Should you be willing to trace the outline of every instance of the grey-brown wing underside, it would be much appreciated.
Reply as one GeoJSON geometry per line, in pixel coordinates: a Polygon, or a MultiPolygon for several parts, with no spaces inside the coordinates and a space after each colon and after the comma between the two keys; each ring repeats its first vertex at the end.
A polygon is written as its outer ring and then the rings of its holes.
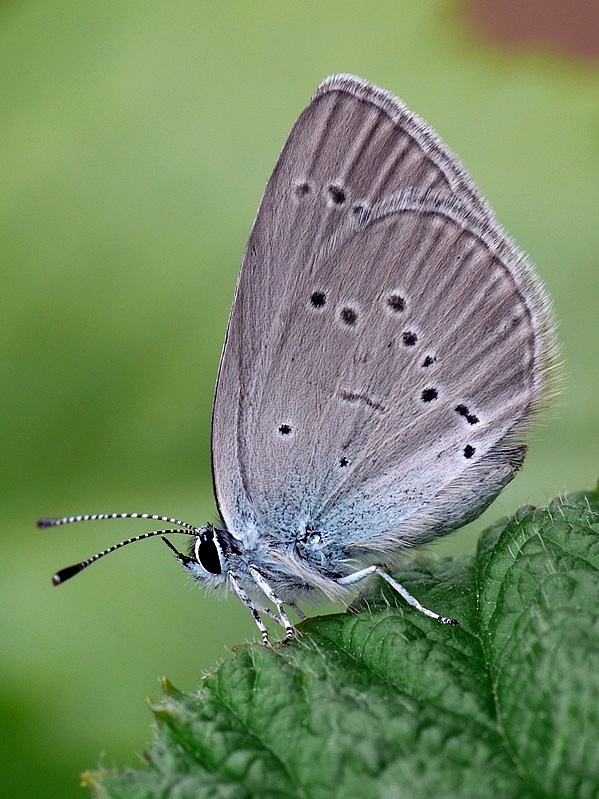
{"type": "Polygon", "coordinates": [[[292,130],[267,187],[244,256],[220,368],[213,419],[213,473],[219,509],[230,532],[245,540],[264,530],[285,541],[306,528],[379,548],[420,541],[427,530],[465,518],[505,484],[523,457],[514,438],[543,392],[551,342],[546,331],[547,303],[530,267],[497,227],[493,215],[456,160],[427,127],[395,98],[357,79],[343,76],[326,80],[292,130]]]}

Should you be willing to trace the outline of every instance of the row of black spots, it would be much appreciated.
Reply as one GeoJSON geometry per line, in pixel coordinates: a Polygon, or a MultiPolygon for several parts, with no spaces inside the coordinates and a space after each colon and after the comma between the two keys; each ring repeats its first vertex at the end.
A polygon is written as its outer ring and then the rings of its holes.
{"type": "MultiPolygon", "coordinates": [[[[340,207],[346,204],[348,198],[347,193],[344,187],[338,183],[329,183],[325,189],[325,195],[329,203],[334,206],[340,207]]],[[[299,199],[303,199],[314,193],[315,187],[313,183],[305,179],[300,179],[295,182],[293,189],[295,196],[299,199]]],[[[363,205],[357,205],[352,209],[356,213],[361,213],[364,209],[363,205]]]]}
{"type": "MultiPolygon", "coordinates": [[[[341,207],[347,202],[347,194],[344,188],[340,184],[332,183],[326,187],[325,192],[327,200],[331,205],[341,207]]],[[[314,193],[315,189],[314,185],[309,180],[299,180],[295,182],[293,189],[296,198],[301,199],[305,199],[314,193]]],[[[360,206],[360,211],[363,209],[360,206]]]]}
{"type": "MultiPolygon", "coordinates": [[[[386,299],[386,306],[394,313],[400,313],[406,310],[406,301],[404,297],[397,293],[391,293],[386,299]]],[[[327,299],[325,292],[318,290],[314,290],[310,296],[311,306],[317,309],[321,309],[325,306],[327,299]]],[[[410,334],[407,330],[406,335],[411,343],[415,343],[414,334],[410,334]]]]}
{"type": "MultiPolygon", "coordinates": [[[[426,404],[432,403],[439,398],[439,390],[434,387],[428,387],[423,389],[420,395],[421,401],[426,404]]],[[[478,417],[470,413],[465,405],[458,405],[455,409],[460,415],[467,419],[469,424],[475,424],[479,422],[478,417]]],[[[475,452],[475,447],[468,443],[464,448],[463,453],[465,458],[469,459],[472,458],[475,452]]]]}
{"type": "MultiPolygon", "coordinates": [[[[341,323],[348,327],[355,327],[358,323],[360,314],[356,307],[345,305],[339,309],[339,319],[341,323]]],[[[312,308],[318,311],[322,311],[325,307],[327,303],[327,296],[325,292],[320,290],[314,290],[310,296],[310,304],[312,308]]],[[[412,330],[404,330],[401,335],[401,342],[404,347],[412,347],[416,345],[418,341],[418,334],[412,330]]],[[[405,300],[398,295],[391,295],[388,299],[388,304],[393,303],[398,307],[405,308],[405,300]]],[[[428,366],[436,361],[436,357],[432,356],[427,356],[423,362],[423,366],[428,366]]]]}
{"type": "Polygon", "coordinates": [[[466,405],[461,403],[455,407],[455,411],[461,416],[467,420],[468,424],[473,425],[477,424],[480,420],[478,416],[470,411],[466,405]]]}
{"type": "MultiPolygon", "coordinates": [[[[359,314],[357,309],[348,305],[343,305],[339,311],[339,320],[345,325],[349,327],[354,327],[358,322],[359,314]]],[[[320,311],[325,308],[327,301],[327,297],[324,291],[315,290],[310,294],[310,304],[312,308],[320,311]]]]}
{"type": "MultiPolygon", "coordinates": [[[[394,292],[387,296],[386,303],[388,309],[394,314],[401,314],[405,312],[407,305],[405,297],[401,293],[394,292]]],[[[401,342],[404,347],[414,347],[419,342],[418,334],[412,330],[403,330],[401,337],[401,342]]],[[[422,366],[430,366],[436,361],[436,357],[427,355],[423,361],[422,366]]]]}
{"type": "MultiPolygon", "coordinates": [[[[348,193],[346,189],[338,183],[332,182],[325,187],[324,192],[326,202],[332,207],[340,209],[349,206],[348,193]]],[[[293,192],[297,200],[305,200],[314,195],[317,190],[313,183],[306,179],[299,179],[294,183],[293,192]]],[[[364,225],[368,223],[370,216],[370,208],[368,204],[363,201],[357,202],[350,206],[351,214],[359,224],[364,225]]]]}
{"type": "MultiPolygon", "coordinates": [[[[400,314],[406,310],[407,304],[404,296],[396,292],[394,292],[387,297],[386,302],[388,309],[394,313],[400,314]]],[[[406,330],[402,332],[401,341],[404,347],[414,347],[418,342],[418,334],[411,330],[406,330]]],[[[427,354],[421,362],[421,368],[428,368],[434,365],[437,361],[437,356],[433,354],[427,354]]]]}

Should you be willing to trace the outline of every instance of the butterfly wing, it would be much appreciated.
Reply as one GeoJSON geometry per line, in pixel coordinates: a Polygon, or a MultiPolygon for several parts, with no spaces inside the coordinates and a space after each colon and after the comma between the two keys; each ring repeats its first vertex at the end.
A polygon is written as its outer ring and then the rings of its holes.
{"type": "Polygon", "coordinates": [[[351,264],[351,296],[331,294],[331,306],[338,310],[320,325],[337,339],[329,356],[348,350],[327,386],[328,402],[321,415],[333,414],[337,422],[322,453],[316,444],[314,470],[325,452],[329,467],[311,524],[319,531],[343,531],[344,540],[365,549],[388,550],[422,543],[477,516],[514,475],[524,456],[522,434],[547,391],[553,351],[548,301],[525,258],[494,223],[455,200],[408,192],[376,205],[367,219],[349,234],[338,236],[334,247],[316,260],[315,273],[335,288],[334,275],[351,264]],[[357,309],[356,323],[349,329],[339,309],[345,306],[357,309]]]}
{"type": "Polygon", "coordinates": [[[512,475],[523,455],[515,445],[518,433],[545,390],[551,345],[547,322],[548,304],[531,268],[498,227],[493,214],[455,158],[428,127],[393,96],[356,78],[342,76],[326,79],[293,128],[266,189],[243,259],[216,388],[212,436],[213,475],[219,510],[229,531],[247,544],[264,530],[283,543],[309,528],[365,547],[391,548],[424,540],[431,529],[459,522],[489,501],[512,475]]]}

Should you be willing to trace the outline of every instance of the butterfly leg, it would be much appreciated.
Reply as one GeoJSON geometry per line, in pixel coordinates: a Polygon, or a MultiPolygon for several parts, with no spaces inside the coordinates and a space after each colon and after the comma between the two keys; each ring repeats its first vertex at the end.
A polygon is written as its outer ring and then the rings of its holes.
{"type": "Polygon", "coordinates": [[[256,610],[260,615],[264,614],[274,621],[280,624],[280,619],[277,613],[274,612],[271,608],[263,606],[254,605],[256,610]]]}
{"type": "Polygon", "coordinates": [[[263,614],[267,616],[278,623],[280,623],[279,615],[272,610],[268,607],[256,606],[256,608],[259,614],[263,614]]]}
{"type": "Polygon", "coordinates": [[[423,614],[444,624],[455,626],[459,624],[457,620],[443,616],[425,607],[398,582],[378,566],[373,565],[336,580],[340,585],[351,585],[360,581],[372,574],[376,574],[386,581],[407,603],[423,614]]]}
{"type": "Polygon", "coordinates": [[[306,619],[307,617],[306,613],[294,602],[287,602],[288,606],[293,610],[294,610],[297,615],[302,621],[306,619]]]}
{"type": "Polygon", "coordinates": [[[268,645],[268,631],[264,623],[261,618],[256,606],[241,586],[233,574],[230,571],[228,577],[235,592],[239,598],[249,610],[253,618],[261,633],[262,640],[264,645],[268,645]]]}
{"type": "Polygon", "coordinates": [[[282,600],[276,595],[270,585],[255,567],[251,566],[249,568],[253,578],[260,589],[275,606],[279,617],[278,621],[285,630],[285,640],[289,640],[294,637],[295,629],[292,624],[285,611],[282,600]]]}

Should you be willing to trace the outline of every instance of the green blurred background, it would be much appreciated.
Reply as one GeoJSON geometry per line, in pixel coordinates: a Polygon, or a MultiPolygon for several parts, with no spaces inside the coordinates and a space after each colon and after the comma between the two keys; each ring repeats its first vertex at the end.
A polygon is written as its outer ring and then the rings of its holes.
{"type": "Polygon", "coordinates": [[[482,525],[526,502],[541,503],[559,492],[591,486],[597,476],[598,395],[599,111],[599,61],[560,49],[559,43],[503,45],[472,19],[470,4],[422,1],[296,3],[126,2],[12,1],[0,5],[1,92],[0,147],[3,490],[2,509],[0,702],[3,719],[0,784],[3,797],[79,796],[78,773],[89,767],[134,764],[151,738],[145,696],[158,696],[160,674],[187,690],[237,642],[257,637],[251,618],[236,600],[217,601],[191,586],[159,540],[128,548],[57,591],[49,585],[52,572],[145,527],[122,522],[36,532],[37,516],[100,511],[141,510],[171,514],[200,523],[214,519],[209,468],[209,428],[214,379],[241,255],[262,191],[290,127],[321,79],[333,72],[351,71],[394,91],[430,123],[458,153],[512,235],[530,253],[555,300],[566,372],[565,390],[533,437],[526,469],[483,518],[435,548],[440,552],[471,552],[482,525]]]}

